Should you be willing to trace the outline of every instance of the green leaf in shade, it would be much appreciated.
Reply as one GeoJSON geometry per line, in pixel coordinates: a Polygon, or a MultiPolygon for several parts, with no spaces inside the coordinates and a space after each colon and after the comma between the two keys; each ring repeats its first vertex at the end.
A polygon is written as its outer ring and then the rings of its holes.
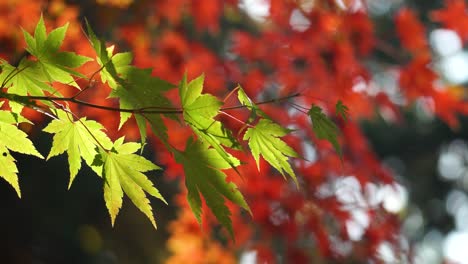
{"type": "Polygon", "coordinates": [[[111,217],[111,222],[114,226],[116,216],[117,216],[122,205],[123,192],[128,196],[138,209],[142,211],[148,218],[156,229],[156,224],[150,203],[146,196],[145,192],[167,203],[159,192],[143,172],[160,169],[159,167],[143,157],[133,153],[139,150],[141,146],[139,143],[124,143],[123,137],[115,141],[111,151],[100,151],[103,169],[104,187],[104,195],[105,203],[111,217]]]}
{"type": "Polygon", "coordinates": [[[81,167],[81,159],[83,158],[88,166],[91,166],[95,157],[98,153],[96,147],[103,147],[109,150],[112,146],[112,142],[103,131],[104,127],[98,122],[84,118],[75,121],[70,113],[61,110],[57,110],[58,118],[49,123],[43,130],[48,133],[54,134],[51,149],[47,157],[47,159],[61,154],[67,151],[69,165],[70,177],[68,188],[70,188],[74,179],[81,167]]]}
{"type": "Polygon", "coordinates": [[[62,44],[68,27],[68,23],[53,30],[47,35],[43,18],[41,16],[34,33],[34,37],[24,30],[22,31],[27,44],[26,50],[37,58],[38,62],[38,66],[46,77],[49,82],[58,82],[71,85],[79,88],[72,75],[85,78],[85,76],[72,69],[78,67],[91,60],[90,58],[76,54],[72,52],[62,52],[58,50],[62,44]]]}
{"type": "Polygon", "coordinates": [[[348,114],[349,108],[345,105],[343,104],[341,100],[337,100],[339,101],[336,104],[335,109],[336,115],[341,116],[341,118],[345,121],[349,120],[348,119],[349,113],[348,114]]]}
{"type": "Polygon", "coordinates": [[[98,39],[87,19],[85,19],[87,36],[90,43],[94,50],[95,50],[96,54],[101,62],[106,62],[109,60],[107,52],[102,52],[106,50],[105,43],[105,42],[98,39]]]}
{"type": "MultiPolygon", "coordinates": [[[[110,97],[119,98],[120,108],[131,109],[136,109],[159,110],[163,111],[173,109],[172,105],[169,99],[163,93],[171,89],[175,86],[151,75],[151,69],[139,69],[134,67],[130,67],[120,74],[124,80],[122,85],[119,84],[111,93],[110,97]]],[[[145,142],[146,130],[146,122],[149,123],[155,135],[164,141],[168,140],[167,129],[164,125],[162,118],[164,114],[156,113],[136,113],[135,116],[140,132],[143,144],[145,142]]],[[[130,118],[132,114],[120,112],[121,119],[119,128],[130,118]]],[[[171,115],[169,112],[166,116],[171,115]]]]}
{"type": "Polygon", "coordinates": [[[114,46],[110,46],[112,47],[107,48],[108,56],[111,59],[104,64],[98,57],[98,63],[102,66],[104,66],[100,73],[103,83],[107,82],[112,89],[117,89],[119,82],[122,83],[122,82],[119,78],[115,78],[115,72],[119,75],[126,72],[131,68],[134,68],[130,64],[133,58],[133,54],[129,52],[119,53],[113,55],[113,50],[114,46]],[[112,65],[112,67],[109,66],[112,65]]]}
{"type": "Polygon", "coordinates": [[[320,139],[324,139],[330,142],[333,146],[335,150],[341,157],[342,155],[341,149],[337,139],[338,134],[339,130],[335,123],[330,119],[323,113],[321,108],[313,104],[312,107],[309,111],[308,114],[312,122],[312,126],[314,134],[320,139]]]}
{"type": "Polygon", "coordinates": [[[203,74],[187,84],[186,76],[183,77],[179,88],[179,92],[182,103],[184,120],[192,129],[199,138],[207,143],[217,151],[220,156],[234,168],[237,167],[232,163],[230,156],[223,147],[238,148],[238,143],[234,138],[229,130],[225,128],[221,122],[214,119],[218,114],[222,103],[216,97],[209,94],[202,94],[204,77],[203,74]]]}
{"type": "Polygon", "coordinates": [[[226,182],[226,175],[220,170],[229,168],[233,165],[237,167],[240,163],[237,159],[229,155],[230,163],[226,162],[225,158],[207,144],[199,140],[194,142],[190,139],[184,152],[174,151],[177,162],[183,165],[185,174],[185,182],[188,192],[188,202],[199,223],[201,222],[202,204],[200,194],[203,196],[207,205],[221,224],[230,232],[231,236],[234,236],[230,217],[231,213],[225,203],[224,198],[245,209],[250,212],[250,208],[248,206],[242,195],[235,184],[226,182]]]}
{"type": "Polygon", "coordinates": [[[248,128],[244,135],[243,139],[248,141],[249,146],[256,161],[258,168],[259,164],[259,159],[260,155],[272,166],[280,172],[284,176],[285,171],[297,184],[297,180],[295,174],[288,161],[288,157],[298,157],[298,154],[282,140],[279,138],[286,135],[289,131],[289,130],[282,127],[268,119],[261,119],[254,127],[248,128]]]}
{"type": "MultiPolygon", "coordinates": [[[[18,182],[18,175],[17,177],[18,170],[15,163],[15,159],[11,156],[10,151],[13,151],[42,158],[43,157],[36,149],[31,141],[27,138],[27,134],[25,133],[16,126],[19,123],[26,122],[30,123],[27,119],[14,113],[8,111],[0,110],[0,177],[6,180],[15,190],[20,198],[21,194],[18,182]]],[[[2,102],[0,106],[4,103],[2,102]]]]}

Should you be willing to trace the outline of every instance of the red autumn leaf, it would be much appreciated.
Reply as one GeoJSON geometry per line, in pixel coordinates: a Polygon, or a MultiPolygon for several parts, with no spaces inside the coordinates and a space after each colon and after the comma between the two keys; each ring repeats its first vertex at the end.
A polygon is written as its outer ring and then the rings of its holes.
{"type": "Polygon", "coordinates": [[[395,19],[396,27],[398,35],[403,47],[414,53],[419,53],[428,50],[428,44],[426,39],[425,30],[423,24],[419,20],[416,15],[413,11],[407,8],[401,8],[396,15],[395,19]]]}
{"type": "Polygon", "coordinates": [[[434,83],[437,78],[437,74],[431,69],[429,65],[431,61],[429,57],[425,56],[417,56],[405,67],[401,70],[399,79],[399,83],[404,93],[411,102],[420,96],[429,96],[432,94],[434,87],[434,83]]]}
{"type": "Polygon", "coordinates": [[[459,34],[463,41],[468,41],[468,15],[467,8],[466,4],[464,0],[445,0],[445,8],[431,12],[431,16],[432,20],[441,23],[445,27],[453,30],[459,34]]]}
{"type": "Polygon", "coordinates": [[[219,22],[220,16],[223,11],[223,5],[224,5],[223,1],[219,0],[204,1],[202,0],[195,0],[191,2],[191,14],[194,16],[196,28],[201,31],[206,30],[216,34],[219,30],[219,22]]]}

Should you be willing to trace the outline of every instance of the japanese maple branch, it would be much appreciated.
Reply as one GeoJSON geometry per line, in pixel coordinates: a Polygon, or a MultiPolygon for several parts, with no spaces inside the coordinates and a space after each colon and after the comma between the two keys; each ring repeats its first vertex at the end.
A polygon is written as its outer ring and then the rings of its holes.
{"type": "MultiPolygon", "coordinates": [[[[148,107],[135,109],[131,109],[112,107],[95,104],[80,100],[75,98],[77,96],[69,97],[63,97],[41,96],[25,96],[0,92],[0,98],[4,98],[13,101],[21,103],[32,100],[44,101],[59,102],[69,102],[89,107],[108,111],[119,112],[123,112],[137,114],[182,114],[184,110],[180,108],[160,107],[148,107]]],[[[295,97],[301,96],[298,92],[287,96],[264,101],[257,102],[254,104],[258,105],[267,104],[285,101],[295,97]]],[[[246,108],[248,106],[242,105],[220,108],[220,112],[221,111],[246,108]]]]}
{"type": "MultiPolygon", "coordinates": [[[[284,97],[276,98],[268,100],[258,102],[254,102],[255,105],[260,105],[274,103],[278,103],[284,101],[286,101],[293,98],[301,96],[301,94],[299,93],[295,93],[284,97]]],[[[236,106],[220,108],[220,111],[231,110],[246,108],[250,107],[251,106],[242,105],[238,105],[236,106]]]]}

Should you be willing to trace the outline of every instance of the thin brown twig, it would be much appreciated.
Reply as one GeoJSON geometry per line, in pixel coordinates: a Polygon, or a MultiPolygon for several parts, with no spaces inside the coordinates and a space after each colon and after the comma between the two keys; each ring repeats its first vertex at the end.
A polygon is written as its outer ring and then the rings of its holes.
{"type": "Polygon", "coordinates": [[[81,94],[90,88],[94,86],[92,85],[91,84],[91,83],[96,75],[98,73],[104,69],[105,65],[104,65],[101,67],[90,76],[88,81],[88,85],[84,88],[78,92],[74,95],[73,94],[72,98],[76,98],[81,94]]]}
{"type": "Polygon", "coordinates": [[[227,113],[223,111],[220,111],[220,113],[227,116],[240,123],[244,125],[249,127],[253,127],[253,126],[235,117],[234,116],[227,113]]]}
{"type": "MultiPolygon", "coordinates": [[[[89,107],[108,111],[119,112],[124,112],[136,114],[141,114],[145,113],[152,114],[181,114],[184,112],[182,108],[164,107],[156,107],[158,106],[132,109],[112,107],[90,103],[85,101],[79,100],[74,97],[64,97],[42,96],[33,96],[27,95],[27,96],[7,94],[5,93],[0,93],[0,98],[5,98],[14,101],[22,102],[30,100],[47,101],[56,102],[60,101],[73,103],[89,107]]],[[[300,96],[299,92],[283,97],[254,103],[257,105],[260,105],[285,101],[292,98],[300,96]]],[[[242,105],[220,108],[220,111],[239,109],[245,108],[248,106],[242,105]]]]}

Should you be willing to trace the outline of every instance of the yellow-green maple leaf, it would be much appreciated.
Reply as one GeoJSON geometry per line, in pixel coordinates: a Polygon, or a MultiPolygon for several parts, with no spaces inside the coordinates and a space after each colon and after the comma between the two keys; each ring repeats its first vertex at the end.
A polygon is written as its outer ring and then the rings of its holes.
{"type": "Polygon", "coordinates": [[[236,148],[238,143],[232,135],[231,131],[225,128],[221,122],[215,119],[219,112],[220,108],[223,103],[214,96],[209,94],[202,94],[204,78],[204,74],[187,83],[186,76],[183,77],[179,88],[179,92],[182,103],[184,120],[192,129],[199,138],[207,143],[217,151],[224,160],[230,164],[232,168],[237,167],[231,162],[230,155],[224,150],[223,146],[232,148],[236,148]]]}
{"type": "Polygon", "coordinates": [[[297,180],[295,174],[288,161],[288,157],[298,157],[298,154],[282,140],[279,138],[286,135],[289,131],[268,119],[260,119],[260,121],[253,127],[248,128],[244,135],[243,139],[247,140],[258,167],[259,165],[259,160],[260,154],[272,166],[280,172],[284,177],[284,171],[291,176],[297,184],[297,180]]]}
{"type": "Polygon", "coordinates": [[[81,166],[81,157],[85,160],[86,164],[91,165],[95,157],[98,153],[95,147],[103,147],[107,149],[111,149],[112,143],[105,133],[101,130],[105,129],[101,124],[95,121],[84,118],[75,121],[70,113],[61,110],[57,110],[58,115],[58,119],[53,120],[43,131],[54,134],[52,145],[51,149],[46,159],[62,154],[66,151],[68,155],[69,168],[70,174],[69,189],[81,166]]]}
{"type": "Polygon", "coordinates": [[[143,172],[161,169],[145,158],[134,153],[140,149],[141,145],[138,143],[124,143],[123,137],[115,141],[111,151],[100,151],[100,158],[103,168],[102,172],[104,180],[104,197],[107,208],[111,217],[111,222],[114,226],[115,219],[119,212],[123,202],[123,192],[127,195],[139,210],[141,210],[148,218],[156,229],[156,224],[150,203],[146,196],[145,192],[167,203],[159,192],[143,172]]]}
{"type": "Polygon", "coordinates": [[[62,44],[68,27],[68,23],[61,27],[56,28],[47,35],[45,25],[42,15],[35,28],[34,37],[24,30],[23,33],[27,46],[27,51],[36,57],[39,65],[43,73],[47,78],[49,82],[55,81],[74,86],[78,88],[79,87],[72,76],[73,75],[85,78],[87,77],[72,69],[79,67],[91,59],[84,56],[78,55],[73,52],[63,52],[58,50],[62,44]]]}
{"type": "MultiPolygon", "coordinates": [[[[15,163],[15,159],[10,154],[9,150],[29,155],[33,155],[43,159],[43,157],[36,149],[31,141],[27,138],[27,134],[18,128],[16,124],[23,122],[29,122],[27,119],[14,113],[8,111],[0,110],[0,176],[8,182],[16,191],[20,198],[21,194],[18,182],[18,175],[17,177],[18,170],[15,163]]],[[[1,101],[0,106],[4,103],[1,101]]]]}

